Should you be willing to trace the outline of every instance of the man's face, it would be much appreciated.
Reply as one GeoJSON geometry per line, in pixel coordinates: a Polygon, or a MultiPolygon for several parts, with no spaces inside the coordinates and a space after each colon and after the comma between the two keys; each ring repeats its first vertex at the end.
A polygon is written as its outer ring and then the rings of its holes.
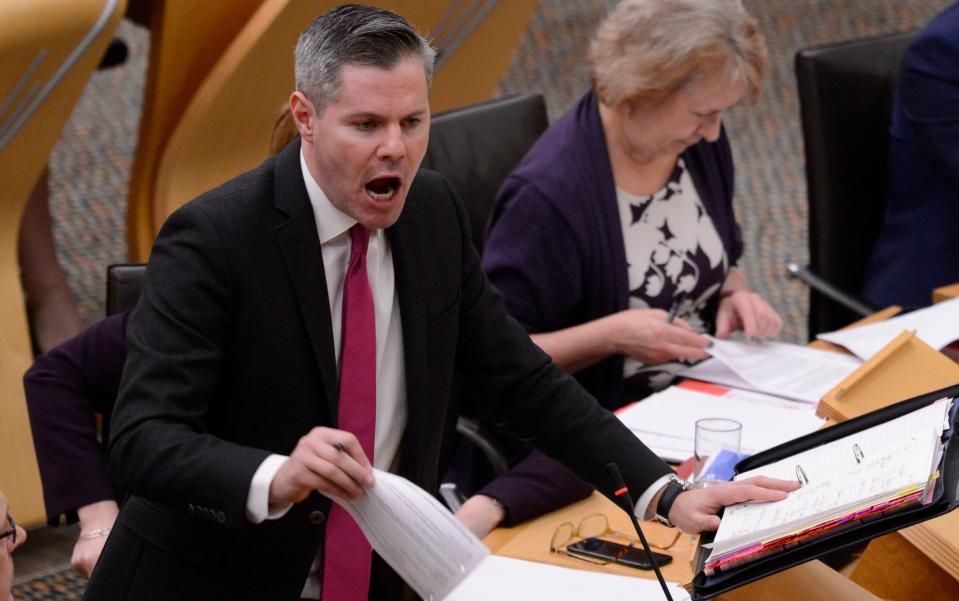
{"type": "Polygon", "coordinates": [[[334,206],[371,230],[387,228],[399,218],[410,186],[426,151],[429,129],[428,87],[422,60],[411,55],[390,69],[367,66],[348,65],[342,68],[340,93],[337,101],[328,104],[318,115],[305,98],[297,100],[300,93],[295,93],[292,102],[294,115],[303,138],[303,152],[310,172],[334,206]],[[298,111],[298,102],[304,105],[305,113],[298,111]]]}
{"type": "MultiPolygon", "coordinates": [[[[14,549],[22,544],[26,537],[25,531],[16,525],[16,544],[13,540],[14,537],[10,536],[0,539],[0,601],[13,601],[11,590],[13,578],[13,564],[11,556],[14,549]]],[[[0,532],[5,532],[9,530],[9,525],[7,521],[8,511],[7,499],[0,492],[0,532]]]]}

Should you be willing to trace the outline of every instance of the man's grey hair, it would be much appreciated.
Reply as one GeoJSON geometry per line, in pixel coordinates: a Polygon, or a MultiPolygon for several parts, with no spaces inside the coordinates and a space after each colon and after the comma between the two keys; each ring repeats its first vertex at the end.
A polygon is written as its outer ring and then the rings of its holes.
{"type": "Polygon", "coordinates": [[[402,16],[384,9],[355,5],[341,5],[321,15],[300,35],[295,51],[295,74],[296,86],[313,104],[317,111],[323,110],[328,104],[336,101],[340,91],[342,68],[347,65],[372,66],[389,69],[410,56],[419,56],[423,63],[428,87],[431,83],[436,50],[402,16]]]}

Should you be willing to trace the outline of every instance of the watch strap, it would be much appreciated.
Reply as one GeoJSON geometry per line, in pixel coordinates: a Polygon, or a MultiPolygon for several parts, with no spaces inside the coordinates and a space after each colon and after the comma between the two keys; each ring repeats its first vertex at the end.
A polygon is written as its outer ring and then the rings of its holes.
{"type": "Polygon", "coordinates": [[[672,528],[673,526],[668,517],[672,506],[679,494],[687,490],[688,484],[676,478],[671,478],[667,483],[661,496],[657,504],[655,517],[662,523],[672,528]]]}

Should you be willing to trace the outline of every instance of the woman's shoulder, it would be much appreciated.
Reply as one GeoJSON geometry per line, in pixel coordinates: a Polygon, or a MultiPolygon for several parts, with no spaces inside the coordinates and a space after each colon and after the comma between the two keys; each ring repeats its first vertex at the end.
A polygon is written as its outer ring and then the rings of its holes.
{"type": "Polygon", "coordinates": [[[522,161],[510,175],[505,188],[510,186],[530,192],[553,204],[565,204],[568,199],[577,198],[594,186],[597,177],[602,177],[604,159],[607,165],[605,171],[609,171],[604,144],[601,153],[596,152],[594,140],[601,139],[602,133],[597,117],[594,124],[590,114],[592,99],[589,92],[575,104],[547,130],[531,148],[522,161]]]}

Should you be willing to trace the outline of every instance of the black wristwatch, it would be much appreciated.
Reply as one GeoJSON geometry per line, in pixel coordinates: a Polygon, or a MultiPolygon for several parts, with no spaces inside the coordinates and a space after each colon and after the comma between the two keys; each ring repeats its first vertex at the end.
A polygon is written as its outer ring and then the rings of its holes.
{"type": "Polygon", "coordinates": [[[674,475],[671,475],[658,501],[654,518],[661,523],[669,527],[675,527],[669,520],[668,516],[672,506],[679,494],[693,487],[691,482],[684,480],[674,475]]]}

